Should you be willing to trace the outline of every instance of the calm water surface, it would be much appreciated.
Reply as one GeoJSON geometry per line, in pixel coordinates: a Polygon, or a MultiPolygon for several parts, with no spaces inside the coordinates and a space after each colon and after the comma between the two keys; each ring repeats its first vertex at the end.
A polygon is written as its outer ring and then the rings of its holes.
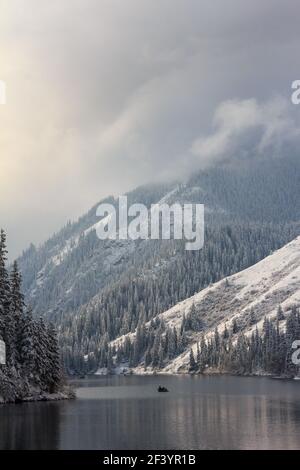
{"type": "Polygon", "coordinates": [[[215,377],[187,377],[183,376],[163,377],[102,377],[77,381],[73,383],[77,390],[77,400],[71,401],[0,406],[0,449],[300,449],[300,381],[284,381],[265,378],[215,377]],[[164,394],[159,394],[156,387],[160,384],[165,385],[171,392],[164,394]]]}

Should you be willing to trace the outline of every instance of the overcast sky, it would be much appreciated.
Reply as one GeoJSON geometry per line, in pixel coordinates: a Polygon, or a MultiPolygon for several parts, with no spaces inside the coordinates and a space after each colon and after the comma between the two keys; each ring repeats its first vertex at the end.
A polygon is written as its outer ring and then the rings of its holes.
{"type": "Polygon", "coordinates": [[[7,83],[7,105],[0,105],[0,224],[8,231],[10,254],[14,256],[30,242],[39,243],[68,220],[79,216],[105,195],[121,193],[145,182],[188,175],[192,169],[218,161],[227,152],[238,152],[246,130],[259,127],[261,131],[255,148],[262,152],[271,141],[280,147],[286,138],[298,139],[297,115],[300,109],[290,103],[291,81],[300,78],[300,4],[298,0],[255,0],[250,2],[239,0],[75,0],[0,0],[0,79],[7,83]]]}

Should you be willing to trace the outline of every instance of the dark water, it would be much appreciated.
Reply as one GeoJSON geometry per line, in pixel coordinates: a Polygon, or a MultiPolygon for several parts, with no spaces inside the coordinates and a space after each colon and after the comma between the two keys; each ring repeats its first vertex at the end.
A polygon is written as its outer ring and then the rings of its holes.
{"type": "Polygon", "coordinates": [[[175,376],[171,377],[106,377],[76,382],[78,400],[72,401],[0,406],[0,449],[300,449],[300,382],[275,380],[263,378],[215,377],[193,377],[175,376]],[[169,393],[159,394],[156,390],[159,383],[168,387],[169,393]]]}

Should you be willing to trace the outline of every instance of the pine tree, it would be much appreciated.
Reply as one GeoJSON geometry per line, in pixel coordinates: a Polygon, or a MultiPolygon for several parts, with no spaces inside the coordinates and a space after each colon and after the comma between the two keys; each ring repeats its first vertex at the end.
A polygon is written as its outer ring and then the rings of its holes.
{"type": "Polygon", "coordinates": [[[159,358],[160,344],[160,336],[157,334],[155,338],[153,347],[152,352],[152,365],[154,368],[158,366],[160,357],[159,358]]]}
{"type": "Polygon", "coordinates": [[[47,356],[47,373],[48,381],[47,379],[48,384],[49,392],[53,393],[57,392],[60,386],[62,379],[61,361],[58,342],[57,335],[54,325],[50,324],[46,330],[46,333],[48,337],[48,347],[46,352],[47,356]]]}
{"type": "Polygon", "coordinates": [[[253,309],[251,309],[249,317],[248,324],[250,326],[252,326],[256,324],[256,318],[255,313],[253,309]]]}
{"type": "Polygon", "coordinates": [[[197,344],[197,353],[196,360],[198,365],[200,365],[201,358],[200,347],[198,342],[197,344]]]}
{"type": "Polygon", "coordinates": [[[283,319],[285,318],[284,315],[283,310],[280,304],[277,311],[277,321],[285,320],[283,319]]]}
{"type": "Polygon", "coordinates": [[[158,356],[159,356],[158,364],[158,368],[161,369],[163,368],[164,362],[164,352],[162,344],[160,344],[158,356]]]}
{"type": "Polygon", "coordinates": [[[107,357],[107,367],[108,373],[111,373],[113,368],[114,362],[113,364],[112,350],[109,346],[107,357]]]}
{"type": "Polygon", "coordinates": [[[48,371],[50,368],[50,363],[49,359],[47,355],[48,343],[48,339],[46,331],[46,327],[43,319],[41,317],[38,321],[34,322],[34,338],[35,360],[35,378],[36,382],[40,385],[43,390],[47,391],[48,379],[48,371]]]}
{"type": "Polygon", "coordinates": [[[13,318],[10,311],[10,287],[9,276],[6,267],[6,257],[7,253],[6,246],[6,236],[5,232],[1,229],[0,236],[0,335],[4,341],[6,345],[6,357],[7,365],[13,368],[15,364],[14,355],[15,346],[14,323],[13,318]]]}
{"type": "Polygon", "coordinates": [[[14,346],[11,353],[11,362],[13,363],[20,362],[20,348],[21,334],[23,327],[24,315],[24,297],[21,291],[21,276],[18,270],[18,266],[16,260],[13,264],[12,271],[10,277],[10,317],[11,325],[14,337],[14,346]]]}
{"type": "Polygon", "coordinates": [[[234,318],[232,324],[232,334],[234,334],[238,333],[239,329],[239,326],[237,321],[236,318],[234,318]]]}
{"type": "Polygon", "coordinates": [[[30,307],[24,316],[24,320],[22,323],[22,328],[20,336],[20,348],[19,346],[20,353],[19,357],[21,366],[25,375],[29,381],[32,381],[35,371],[35,367],[36,359],[34,345],[34,326],[32,316],[32,311],[30,307]]]}
{"type": "Polygon", "coordinates": [[[193,350],[191,347],[190,351],[189,366],[190,371],[195,371],[197,367],[197,366],[194,356],[193,350]]]}
{"type": "Polygon", "coordinates": [[[150,367],[151,361],[152,359],[150,350],[148,348],[145,355],[145,358],[144,362],[145,370],[149,365],[150,367]]]}

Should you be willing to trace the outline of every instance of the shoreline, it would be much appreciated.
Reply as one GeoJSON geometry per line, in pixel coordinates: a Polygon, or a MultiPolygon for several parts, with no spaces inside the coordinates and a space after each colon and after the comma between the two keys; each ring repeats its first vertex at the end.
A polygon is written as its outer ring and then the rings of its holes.
{"type": "Polygon", "coordinates": [[[76,399],[76,395],[74,390],[70,387],[66,387],[60,391],[54,393],[40,392],[34,392],[24,397],[17,397],[14,399],[5,399],[2,397],[0,397],[0,405],[13,404],[17,405],[18,404],[38,402],[51,402],[56,401],[71,400],[76,399]]]}
{"type": "Polygon", "coordinates": [[[133,376],[174,376],[221,376],[244,377],[262,377],[274,379],[279,380],[300,380],[300,376],[277,376],[267,372],[260,372],[249,374],[236,373],[223,371],[222,372],[218,371],[210,370],[204,373],[183,371],[172,372],[161,370],[163,371],[151,371],[131,370],[126,373],[101,373],[87,374],[84,378],[79,376],[70,376],[68,380],[82,380],[95,377],[105,377],[122,376],[126,377],[133,376]]]}

